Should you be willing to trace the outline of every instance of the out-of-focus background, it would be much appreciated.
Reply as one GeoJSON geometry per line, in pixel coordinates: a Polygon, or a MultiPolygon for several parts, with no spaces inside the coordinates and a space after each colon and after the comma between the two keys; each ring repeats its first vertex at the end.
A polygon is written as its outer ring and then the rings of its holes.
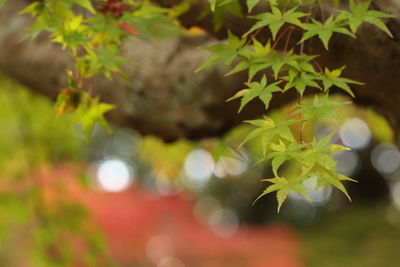
{"type": "MultiPolygon", "coordinates": [[[[211,138],[196,142],[182,140],[166,144],[154,136],[142,136],[133,130],[112,125],[111,133],[97,126],[89,139],[65,116],[56,116],[52,102],[30,91],[4,75],[0,75],[0,266],[133,266],[186,267],[239,266],[261,267],[328,266],[400,266],[400,152],[393,143],[394,133],[385,119],[372,111],[349,105],[338,110],[338,120],[315,120],[305,134],[327,135],[335,126],[339,128],[332,141],[351,147],[352,150],[335,154],[340,172],[359,181],[346,184],[352,199],[351,203],[337,190],[330,187],[315,189],[316,180],[306,180],[312,204],[297,194],[291,194],[277,215],[275,195],[267,196],[252,204],[267,184],[259,180],[271,176],[269,162],[254,165],[261,152],[260,142],[256,140],[238,149],[241,140],[250,129],[243,124],[220,138],[211,138]]],[[[270,115],[279,118],[279,111],[270,115]]]]}

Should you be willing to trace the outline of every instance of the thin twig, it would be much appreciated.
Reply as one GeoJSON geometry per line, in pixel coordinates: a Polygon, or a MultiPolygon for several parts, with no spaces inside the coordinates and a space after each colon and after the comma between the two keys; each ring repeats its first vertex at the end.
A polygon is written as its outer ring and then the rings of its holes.
{"type": "Polygon", "coordinates": [[[253,39],[254,38],[260,33],[263,28],[259,28],[257,31],[252,34],[251,35],[247,41],[244,46],[246,46],[250,44],[250,43],[253,39]]]}
{"type": "MultiPolygon", "coordinates": [[[[303,115],[300,111],[299,114],[299,139],[301,145],[303,142],[303,115]]],[[[298,91],[297,98],[298,106],[299,112],[302,104],[302,97],[300,93],[298,91]]]]}
{"type": "Polygon", "coordinates": [[[324,72],[322,68],[319,63],[315,60],[312,60],[313,63],[317,66],[318,70],[322,73],[324,72]]]}
{"type": "Polygon", "coordinates": [[[325,20],[325,14],[321,3],[319,0],[318,3],[321,13],[321,18],[324,25],[325,23],[326,18],[325,20]]]}
{"type": "Polygon", "coordinates": [[[285,41],[284,52],[285,53],[286,53],[289,43],[289,41],[291,37],[291,35],[293,31],[293,30],[296,28],[292,27],[291,28],[290,32],[289,32],[287,37],[285,41]]]}
{"type": "MultiPolygon", "coordinates": [[[[272,49],[274,49],[282,38],[287,31],[288,33],[288,31],[293,29],[294,28],[293,26],[289,26],[280,33],[274,42],[273,47],[272,45],[272,49]]],[[[288,39],[290,36],[289,34],[289,36],[288,39]]]]}

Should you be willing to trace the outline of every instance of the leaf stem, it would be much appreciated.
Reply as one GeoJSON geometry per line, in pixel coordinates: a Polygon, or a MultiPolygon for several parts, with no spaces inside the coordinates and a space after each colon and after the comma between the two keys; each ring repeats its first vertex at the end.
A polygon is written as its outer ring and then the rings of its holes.
{"type": "Polygon", "coordinates": [[[254,38],[260,33],[263,28],[258,28],[260,29],[257,29],[254,33],[250,35],[247,41],[244,46],[245,46],[249,45],[253,38],[254,38]]]}
{"type": "MultiPolygon", "coordinates": [[[[299,113],[299,140],[301,144],[304,142],[303,137],[303,114],[300,110],[302,103],[302,93],[301,95],[299,91],[297,94],[297,101],[299,113]]],[[[303,42],[300,44],[300,48],[299,55],[303,55],[304,54],[304,50],[305,42],[303,42]]],[[[310,9],[310,15],[311,16],[307,17],[307,21],[309,20],[312,15],[314,6],[313,5],[310,9]]],[[[303,33],[304,35],[304,30],[303,33]]]]}
{"type": "Polygon", "coordinates": [[[286,53],[289,43],[289,41],[291,37],[291,35],[293,31],[293,30],[296,28],[292,27],[291,28],[290,32],[289,32],[287,37],[285,41],[284,52],[285,53],[286,53]]]}
{"type": "Polygon", "coordinates": [[[73,56],[75,63],[74,70],[73,75],[74,73],[75,84],[77,88],[78,89],[82,89],[83,85],[83,81],[81,75],[80,70],[78,66],[78,60],[82,53],[81,46],[78,46],[76,52],[73,56]]]}
{"type": "MultiPolygon", "coordinates": [[[[299,141],[301,145],[304,142],[303,137],[303,115],[300,111],[299,114],[299,141]]],[[[299,112],[302,104],[302,96],[298,91],[297,97],[298,107],[299,112]]]]}
{"type": "MultiPolygon", "coordinates": [[[[287,32],[290,30],[293,30],[294,27],[292,26],[290,26],[288,27],[281,32],[276,39],[273,45],[272,44],[272,49],[274,49],[285,34],[287,32]]],[[[289,36],[288,39],[290,36],[289,34],[289,36]]]]}
{"type": "Polygon", "coordinates": [[[315,60],[312,60],[312,61],[315,65],[315,67],[316,65],[318,69],[321,73],[325,73],[324,72],[322,68],[319,63],[315,60]]]}
{"type": "Polygon", "coordinates": [[[323,24],[325,24],[326,18],[325,19],[325,14],[321,3],[322,2],[318,1],[319,9],[320,7],[321,17],[323,24]]]}

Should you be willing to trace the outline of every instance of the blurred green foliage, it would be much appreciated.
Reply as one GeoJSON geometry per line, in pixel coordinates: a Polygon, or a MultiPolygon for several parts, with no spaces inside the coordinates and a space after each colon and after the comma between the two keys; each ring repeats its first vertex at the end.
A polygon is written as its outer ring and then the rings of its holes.
{"type": "MultiPolygon", "coordinates": [[[[2,128],[0,134],[0,266],[73,266],[78,260],[88,266],[103,266],[99,262],[108,262],[104,257],[105,244],[100,233],[94,225],[87,225],[90,220],[84,207],[70,199],[45,201],[42,181],[38,181],[35,177],[43,166],[54,164],[60,161],[75,161],[82,160],[83,138],[83,133],[73,127],[71,122],[67,116],[60,117],[56,116],[53,105],[50,100],[33,94],[23,86],[0,74],[0,124],[2,128]],[[83,242],[85,251],[77,253],[74,242],[83,242]]],[[[58,194],[63,195],[63,186],[53,190],[59,190],[58,194]]],[[[113,266],[110,262],[107,266],[113,266]]]]}
{"type": "Polygon", "coordinates": [[[0,125],[2,125],[2,131],[0,131],[0,148],[1,152],[0,163],[0,172],[3,176],[7,174],[14,175],[22,175],[29,170],[29,166],[34,166],[62,160],[77,160],[82,158],[81,155],[82,142],[79,136],[79,132],[73,129],[67,118],[63,117],[56,117],[53,104],[46,98],[34,95],[22,86],[0,74],[0,125]]]}
{"type": "Polygon", "coordinates": [[[349,209],[338,212],[332,216],[327,216],[311,227],[299,229],[302,243],[302,247],[307,267],[335,267],[339,266],[354,267],[392,267],[399,266],[400,262],[399,248],[400,246],[400,213],[392,208],[388,208],[384,203],[377,203],[373,205],[353,207],[349,209]]]}

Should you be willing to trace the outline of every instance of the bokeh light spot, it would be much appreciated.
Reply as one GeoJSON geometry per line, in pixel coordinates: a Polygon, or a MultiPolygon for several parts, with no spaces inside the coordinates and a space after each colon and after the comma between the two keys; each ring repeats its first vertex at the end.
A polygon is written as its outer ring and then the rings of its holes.
{"type": "Polygon", "coordinates": [[[217,177],[222,178],[228,175],[235,176],[241,175],[242,174],[247,170],[248,166],[248,164],[242,160],[236,158],[230,157],[221,157],[218,161],[214,169],[214,173],[217,177]]]}
{"type": "Polygon", "coordinates": [[[371,154],[371,161],[374,167],[381,173],[386,174],[390,174],[396,171],[400,166],[400,153],[397,148],[393,145],[389,144],[380,144],[375,147],[374,148],[371,154]]]}
{"type": "Polygon", "coordinates": [[[391,196],[393,203],[394,207],[399,211],[400,211],[400,180],[393,184],[393,186],[391,188],[391,196]]]}
{"type": "Polygon", "coordinates": [[[337,172],[346,176],[351,176],[355,173],[359,166],[360,162],[358,154],[354,151],[353,150],[349,151],[340,151],[333,154],[337,162],[337,172]]]}
{"type": "Polygon", "coordinates": [[[214,161],[210,153],[203,149],[195,149],[189,153],[186,157],[184,165],[184,170],[188,178],[188,185],[192,187],[201,187],[205,185],[213,174],[214,166],[214,161]]]}
{"type": "Polygon", "coordinates": [[[357,149],[361,149],[366,147],[370,143],[371,137],[371,133],[369,128],[367,124],[363,120],[359,118],[354,117],[346,120],[340,127],[339,134],[342,141],[345,145],[351,148],[357,149]]]}
{"type": "Polygon", "coordinates": [[[132,184],[133,180],[132,170],[130,166],[124,161],[116,158],[110,158],[112,159],[107,159],[99,163],[97,170],[97,180],[100,187],[105,191],[113,192],[117,192],[122,191],[126,189],[132,184]]]}
{"type": "Polygon", "coordinates": [[[212,212],[209,218],[209,224],[213,232],[218,236],[223,238],[227,238],[233,236],[237,231],[239,227],[239,221],[238,217],[235,212],[229,209],[221,208],[223,209],[218,209],[212,212]]]}

